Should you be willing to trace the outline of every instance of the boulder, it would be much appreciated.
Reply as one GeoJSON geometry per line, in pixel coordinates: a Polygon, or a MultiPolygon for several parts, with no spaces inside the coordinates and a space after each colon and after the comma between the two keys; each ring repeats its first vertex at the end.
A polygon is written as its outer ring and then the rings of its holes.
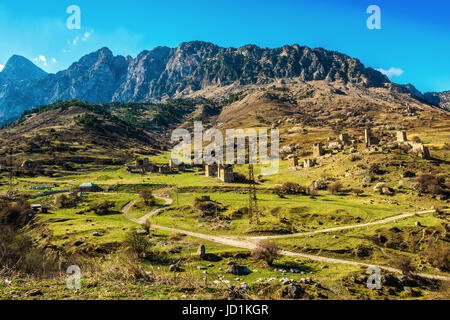
{"type": "Polygon", "coordinates": [[[232,265],[227,269],[227,273],[229,273],[235,275],[247,275],[251,273],[251,270],[244,266],[232,265]]]}
{"type": "Polygon", "coordinates": [[[304,289],[300,286],[296,284],[291,284],[286,286],[279,290],[279,294],[280,298],[287,299],[299,299],[303,297],[305,293],[304,289]]]}

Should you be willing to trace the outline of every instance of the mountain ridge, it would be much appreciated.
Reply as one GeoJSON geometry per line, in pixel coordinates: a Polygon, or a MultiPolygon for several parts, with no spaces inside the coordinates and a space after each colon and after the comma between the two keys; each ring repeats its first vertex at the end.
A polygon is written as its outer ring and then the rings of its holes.
{"type": "MultiPolygon", "coordinates": [[[[92,103],[109,102],[146,102],[159,101],[177,96],[184,96],[212,86],[221,87],[235,83],[240,85],[263,84],[286,78],[297,78],[303,81],[311,81],[324,80],[332,82],[340,82],[363,87],[384,87],[392,83],[386,76],[370,67],[366,67],[357,59],[341,53],[320,48],[313,49],[295,44],[272,49],[259,47],[255,45],[246,45],[239,48],[224,48],[208,42],[193,41],[182,43],[176,48],[158,46],[151,50],[144,50],[134,58],[114,55],[110,49],[105,47],[82,57],[67,69],[54,74],[47,74],[22,81],[7,81],[0,86],[0,120],[17,117],[24,111],[42,105],[50,104],[60,100],[78,99],[92,103]]],[[[406,88],[413,95],[417,95],[417,89],[406,88]]],[[[421,100],[426,100],[419,91],[421,100]]]]}

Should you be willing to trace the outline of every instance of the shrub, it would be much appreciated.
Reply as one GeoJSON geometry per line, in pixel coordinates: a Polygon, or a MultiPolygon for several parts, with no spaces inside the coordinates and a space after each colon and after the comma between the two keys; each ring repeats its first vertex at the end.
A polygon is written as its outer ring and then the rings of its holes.
{"type": "Polygon", "coordinates": [[[306,187],[294,182],[286,182],[281,185],[275,187],[273,192],[278,195],[297,194],[306,194],[307,189],[306,187]]]}
{"type": "Polygon", "coordinates": [[[279,248],[276,244],[275,242],[267,240],[263,240],[258,243],[256,248],[253,250],[252,255],[256,260],[261,260],[265,261],[270,267],[273,263],[273,261],[279,257],[279,253],[280,249],[279,248]]]}
{"type": "Polygon", "coordinates": [[[328,191],[332,194],[334,195],[335,194],[341,191],[342,187],[342,185],[339,181],[335,181],[337,182],[334,182],[328,186],[328,191]]]}
{"type": "Polygon", "coordinates": [[[425,193],[429,193],[437,195],[442,194],[443,194],[444,191],[441,185],[443,183],[442,179],[437,178],[432,175],[428,174],[419,174],[415,179],[414,177],[413,181],[416,185],[416,189],[420,192],[425,193]]]}
{"type": "Polygon", "coordinates": [[[357,196],[359,196],[365,192],[361,189],[355,188],[351,190],[353,191],[352,192],[357,196]]]}
{"type": "Polygon", "coordinates": [[[80,198],[77,193],[72,193],[68,196],[64,194],[63,194],[56,196],[55,201],[55,205],[59,208],[69,208],[75,206],[80,200],[80,198]]]}
{"type": "Polygon", "coordinates": [[[100,215],[104,214],[108,214],[111,208],[112,209],[114,207],[114,203],[109,201],[104,201],[102,202],[93,204],[89,207],[92,212],[93,210],[95,214],[100,215]]]}
{"type": "Polygon", "coordinates": [[[449,272],[450,270],[450,248],[448,247],[440,247],[436,245],[432,245],[426,250],[425,254],[427,258],[427,259],[432,266],[444,272],[449,272]]]}
{"type": "Polygon", "coordinates": [[[142,224],[143,229],[148,233],[150,232],[151,224],[149,221],[146,221],[146,222],[142,224]]]}
{"type": "Polygon", "coordinates": [[[411,258],[402,255],[395,258],[391,260],[391,264],[395,267],[401,270],[401,272],[405,275],[410,275],[411,273],[415,271],[415,267],[412,262],[411,258]]]}
{"type": "Polygon", "coordinates": [[[139,192],[140,197],[142,198],[147,206],[150,206],[154,204],[155,202],[155,198],[152,193],[152,191],[148,189],[144,189],[139,192]]]}
{"type": "Polygon", "coordinates": [[[139,235],[136,231],[136,229],[135,229],[128,231],[125,237],[124,244],[124,245],[139,257],[141,258],[145,258],[147,254],[148,241],[147,240],[144,236],[139,235]]]}
{"type": "Polygon", "coordinates": [[[14,205],[9,202],[4,202],[0,204],[0,225],[9,227],[13,229],[13,230],[17,230],[23,227],[28,223],[29,219],[29,215],[32,211],[30,205],[27,201],[23,199],[19,199],[14,205]]]}
{"type": "Polygon", "coordinates": [[[194,208],[200,212],[203,217],[216,215],[216,213],[223,211],[223,208],[218,202],[212,201],[208,198],[210,197],[203,197],[199,198],[195,198],[194,201],[194,208]]]}
{"type": "Polygon", "coordinates": [[[353,162],[358,161],[362,159],[360,155],[356,154],[351,154],[349,158],[351,159],[349,160],[353,162]]]}

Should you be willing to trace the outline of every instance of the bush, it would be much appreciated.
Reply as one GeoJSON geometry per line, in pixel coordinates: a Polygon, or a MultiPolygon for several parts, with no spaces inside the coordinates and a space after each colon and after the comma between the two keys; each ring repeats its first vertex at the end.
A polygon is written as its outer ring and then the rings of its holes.
{"type": "Polygon", "coordinates": [[[56,196],[55,201],[55,205],[59,208],[69,208],[75,206],[80,200],[80,198],[77,193],[72,193],[68,196],[64,194],[63,194],[56,196]]]}
{"type": "Polygon", "coordinates": [[[29,218],[32,211],[30,205],[27,201],[23,199],[19,199],[14,205],[9,202],[4,202],[0,203],[0,226],[6,226],[12,228],[13,230],[17,230],[25,226],[29,222],[29,218]]]}
{"type": "Polygon", "coordinates": [[[448,247],[440,247],[436,245],[432,245],[426,250],[425,254],[429,262],[433,267],[437,268],[441,271],[445,272],[449,272],[450,270],[450,248],[448,247]]]}
{"type": "Polygon", "coordinates": [[[416,185],[416,189],[420,192],[425,193],[429,193],[437,195],[445,193],[441,185],[441,184],[445,183],[444,182],[442,178],[437,178],[429,174],[420,174],[415,178],[414,177],[413,181],[416,185]]]}
{"type": "Polygon", "coordinates": [[[339,181],[335,181],[337,182],[334,182],[328,186],[328,191],[332,194],[334,195],[335,194],[341,191],[342,187],[342,185],[339,181]]]}
{"type": "Polygon", "coordinates": [[[109,201],[104,201],[102,202],[93,204],[89,207],[92,212],[93,210],[95,214],[99,215],[108,214],[111,208],[112,209],[114,207],[114,203],[109,201]]]}
{"type": "Polygon", "coordinates": [[[353,190],[352,188],[352,192],[357,196],[359,196],[365,192],[361,189],[354,188],[353,190]]]}
{"type": "Polygon", "coordinates": [[[286,182],[281,185],[282,186],[279,185],[274,187],[273,192],[275,194],[280,195],[284,195],[291,194],[291,195],[298,194],[306,194],[307,189],[306,187],[294,182],[286,182]]]}
{"type": "Polygon", "coordinates": [[[155,198],[152,193],[152,191],[148,189],[144,189],[139,192],[140,197],[142,198],[147,206],[150,206],[154,204],[155,202],[155,198]]]}
{"type": "Polygon", "coordinates": [[[218,203],[209,199],[209,197],[204,197],[202,198],[195,198],[194,201],[194,208],[200,212],[201,216],[205,217],[208,216],[213,216],[222,211],[223,211],[223,207],[218,203]]]}
{"type": "Polygon", "coordinates": [[[128,231],[125,237],[124,244],[124,245],[139,257],[144,259],[147,255],[147,251],[148,243],[146,237],[139,235],[136,231],[136,229],[135,229],[128,231]]]}
{"type": "Polygon", "coordinates": [[[415,271],[415,267],[412,262],[411,258],[410,258],[406,256],[400,256],[391,260],[391,264],[395,267],[401,270],[401,272],[405,275],[409,275],[413,272],[415,271]]]}
{"type": "Polygon", "coordinates": [[[279,248],[276,244],[275,242],[267,240],[263,240],[258,243],[256,248],[253,250],[252,255],[256,260],[261,260],[265,261],[270,267],[273,263],[273,261],[279,257],[279,253],[280,249],[279,248]]]}
{"type": "Polygon", "coordinates": [[[29,236],[24,233],[23,228],[29,224],[31,209],[29,203],[24,200],[19,200],[15,205],[8,202],[4,202],[0,203],[0,273],[7,274],[17,272],[21,272],[35,276],[44,276],[56,272],[58,261],[56,254],[43,249],[40,249],[33,246],[33,241],[29,236]]]}

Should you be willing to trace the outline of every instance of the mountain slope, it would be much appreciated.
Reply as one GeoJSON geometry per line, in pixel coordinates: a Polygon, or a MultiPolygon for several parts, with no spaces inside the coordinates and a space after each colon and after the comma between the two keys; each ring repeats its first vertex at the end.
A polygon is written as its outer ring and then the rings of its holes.
{"type": "Polygon", "coordinates": [[[177,49],[158,47],[150,51],[144,51],[135,58],[118,56],[114,56],[109,49],[103,48],[80,59],[66,70],[29,81],[2,86],[0,90],[0,119],[16,117],[23,111],[41,105],[49,104],[59,100],[78,99],[92,103],[116,101],[126,102],[139,101],[153,101],[175,96],[189,94],[213,86],[224,86],[236,83],[241,85],[269,83],[275,79],[297,77],[305,81],[322,80],[335,81],[368,87],[381,87],[390,81],[383,75],[370,68],[366,68],[358,60],[336,52],[293,45],[275,49],[263,49],[253,45],[248,45],[241,48],[223,48],[210,43],[195,41],[181,44],[177,49]]]}
{"type": "Polygon", "coordinates": [[[450,111],[450,91],[446,91],[444,92],[429,92],[424,94],[424,98],[431,103],[438,106],[443,109],[450,111]]]}
{"type": "Polygon", "coordinates": [[[14,55],[7,62],[4,68],[0,74],[0,83],[4,83],[14,81],[25,81],[36,80],[48,74],[30,61],[22,56],[14,55]]]}

